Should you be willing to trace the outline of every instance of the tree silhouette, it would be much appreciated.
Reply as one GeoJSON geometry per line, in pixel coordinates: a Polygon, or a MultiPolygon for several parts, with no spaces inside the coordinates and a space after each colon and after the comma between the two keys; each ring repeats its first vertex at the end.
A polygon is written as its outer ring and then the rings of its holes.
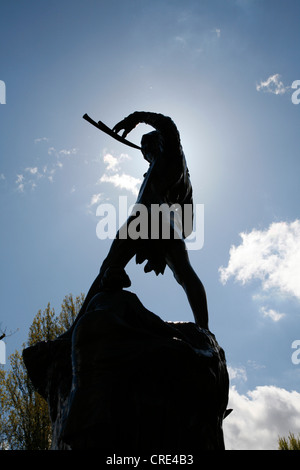
{"type": "Polygon", "coordinates": [[[288,438],[282,437],[279,438],[278,442],[279,450],[300,450],[300,434],[299,432],[299,437],[297,437],[292,433],[290,432],[288,436],[288,438]]]}
{"type": "MultiPolygon", "coordinates": [[[[9,357],[10,368],[7,372],[2,366],[0,370],[0,449],[19,450],[48,450],[51,445],[51,426],[47,402],[35,391],[29,378],[20,352],[16,351],[9,357]]],[[[84,299],[83,293],[74,299],[71,293],[63,299],[60,315],[56,316],[54,310],[49,303],[44,311],[39,310],[30,326],[27,343],[23,345],[22,350],[39,342],[52,340],[69,329],[80,309],[84,299]]]]}

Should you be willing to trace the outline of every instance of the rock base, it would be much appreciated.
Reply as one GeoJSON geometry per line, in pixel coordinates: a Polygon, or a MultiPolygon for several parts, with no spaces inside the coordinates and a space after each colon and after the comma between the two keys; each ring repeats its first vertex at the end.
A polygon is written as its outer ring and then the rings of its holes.
{"type": "Polygon", "coordinates": [[[181,452],[198,453],[202,450],[224,450],[222,423],[225,417],[228,400],[229,382],[224,352],[211,332],[200,328],[189,322],[165,322],[144,307],[134,293],[122,290],[117,292],[101,292],[92,299],[85,313],[78,321],[71,336],[53,341],[40,343],[23,351],[23,357],[30,377],[36,389],[48,402],[53,431],[52,449],[83,450],[94,449],[110,452],[126,453],[181,452]]]}

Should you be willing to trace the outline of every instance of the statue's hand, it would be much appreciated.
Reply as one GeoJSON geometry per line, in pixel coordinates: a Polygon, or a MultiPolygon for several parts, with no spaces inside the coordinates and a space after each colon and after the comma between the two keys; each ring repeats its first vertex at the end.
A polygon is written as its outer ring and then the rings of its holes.
{"type": "Polygon", "coordinates": [[[124,130],[122,136],[123,138],[127,138],[126,137],[136,126],[138,124],[134,118],[133,115],[131,115],[125,118],[114,126],[113,131],[117,133],[119,133],[123,128],[124,130]]]}

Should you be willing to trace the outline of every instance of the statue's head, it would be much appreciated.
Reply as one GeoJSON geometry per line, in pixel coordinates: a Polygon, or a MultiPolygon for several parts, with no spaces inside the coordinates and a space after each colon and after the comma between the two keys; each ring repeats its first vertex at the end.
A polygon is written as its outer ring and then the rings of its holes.
{"type": "Polygon", "coordinates": [[[160,132],[158,131],[153,131],[149,133],[144,135],[143,136],[141,140],[141,150],[145,159],[150,163],[151,163],[163,152],[164,146],[163,138],[160,132]]]}

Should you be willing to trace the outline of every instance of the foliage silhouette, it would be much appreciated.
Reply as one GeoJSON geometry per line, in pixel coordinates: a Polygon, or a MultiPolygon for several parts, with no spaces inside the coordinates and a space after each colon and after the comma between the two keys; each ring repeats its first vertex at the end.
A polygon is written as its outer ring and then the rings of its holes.
{"type": "MultiPolygon", "coordinates": [[[[0,369],[0,449],[17,450],[48,450],[51,445],[51,427],[47,403],[34,389],[29,377],[20,352],[16,351],[9,358],[10,366],[9,370],[0,369]]],[[[63,299],[60,315],[56,316],[54,310],[49,303],[44,311],[39,310],[34,318],[29,330],[27,343],[23,345],[22,350],[26,347],[31,346],[41,341],[48,341],[53,340],[70,328],[82,305],[84,298],[83,293],[75,298],[70,294],[63,299]]]]}

